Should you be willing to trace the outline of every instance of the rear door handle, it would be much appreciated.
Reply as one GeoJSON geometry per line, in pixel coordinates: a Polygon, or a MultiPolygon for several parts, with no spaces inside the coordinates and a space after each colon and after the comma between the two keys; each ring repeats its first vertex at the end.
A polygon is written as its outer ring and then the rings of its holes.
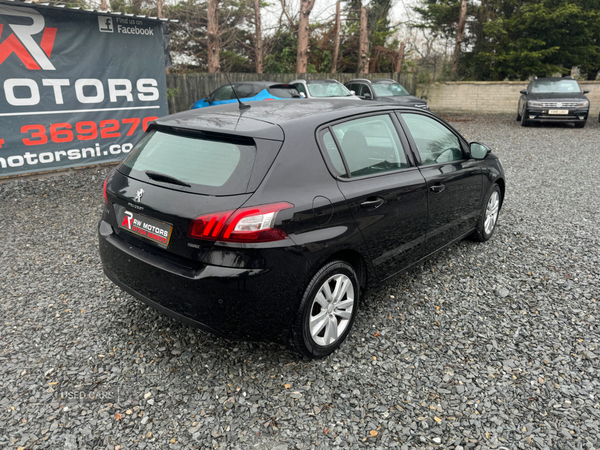
{"type": "Polygon", "coordinates": [[[430,187],[430,190],[435,193],[440,193],[445,189],[445,185],[441,183],[436,183],[430,187]]]}
{"type": "Polygon", "coordinates": [[[385,201],[383,198],[379,197],[370,197],[365,201],[363,202],[359,205],[363,208],[368,210],[372,210],[376,209],[382,205],[385,201]]]}

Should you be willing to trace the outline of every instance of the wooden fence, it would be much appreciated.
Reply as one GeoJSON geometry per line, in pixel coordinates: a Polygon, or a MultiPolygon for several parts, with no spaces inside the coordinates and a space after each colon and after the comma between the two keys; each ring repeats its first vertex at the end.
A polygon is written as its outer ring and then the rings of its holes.
{"type": "MultiPolygon", "coordinates": [[[[207,73],[197,74],[167,74],[168,105],[170,114],[189,109],[194,102],[205,97],[219,87],[228,83],[226,76],[222,73],[211,74],[207,73]]],[[[285,83],[297,79],[336,79],[343,83],[355,78],[366,78],[370,79],[383,78],[394,79],[404,86],[413,96],[417,92],[416,73],[387,73],[371,74],[339,73],[335,74],[325,73],[295,74],[282,74],[228,73],[227,76],[231,82],[246,81],[270,81],[285,83]]]]}

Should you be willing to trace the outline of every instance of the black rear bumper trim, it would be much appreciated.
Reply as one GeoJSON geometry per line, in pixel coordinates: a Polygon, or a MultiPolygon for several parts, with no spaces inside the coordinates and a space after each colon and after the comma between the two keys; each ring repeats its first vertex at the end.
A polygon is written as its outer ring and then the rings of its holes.
{"type": "Polygon", "coordinates": [[[172,318],[178,321],[218,336],[225,338],[229,338],[230,337],[202,323],[185,316],[165,307],[158,303],[141,294],[120,281],[119,279],[108,271],[104,270],[105,275],[114,283],[122,289],[131,295],[159,312],[172,318]]]}

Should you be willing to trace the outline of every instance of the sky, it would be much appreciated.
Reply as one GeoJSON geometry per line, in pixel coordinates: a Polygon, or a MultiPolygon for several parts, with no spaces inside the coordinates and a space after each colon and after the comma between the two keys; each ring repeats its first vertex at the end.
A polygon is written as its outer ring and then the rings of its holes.
{"type": "MultiPolygon", "coordinates": [[[[419,0],[391,0],[393,6],[390,15],[390,22],[393,24],[414,20],[414,14],[411,9],[419,0]]],[[[326,22],[334,18],[336,7],[336,0],[316,0],[315,5],[310,17],[310,22],[326,22]]],[[[270,6],[263,8],[262,14],[262,18],[265,29],[269,27],[274,27],[278,20],[281,14],[282,8],[281,4],[282,0],[269,0],[270,6]]],[[[283,0],[288,7],[287,9],[292,13],[297,14],[299,9],[300,0],[283,0]]],[[[368,7],[369,1],[363,0],[363,5],[368,7]]],[[[342,2],[342,9],[343,9],[345,2],[342,2]]]]}

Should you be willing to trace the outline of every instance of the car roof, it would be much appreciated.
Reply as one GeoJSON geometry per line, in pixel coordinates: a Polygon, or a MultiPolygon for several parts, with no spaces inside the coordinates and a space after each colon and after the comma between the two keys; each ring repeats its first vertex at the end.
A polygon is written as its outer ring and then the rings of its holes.
{"type": "Polygon", "coordinates": [[[274,85],[288,85],[291,83],[286,83],[271,81],[238,81],[240,82],[227,83],[222,86],[224,86],[231,85],[229,84],[238,85],[257,85],[263,87],[268,87],[274,85]]]}
{"type": "Polygon", "coordinates": [[[196,131],[207,131],[232,135],[277,140],[283,140],[286,129],[297,128],[301,126],[314,129],[323,123],[350,116],[373,112],[374,110],[383,112],[402,109],[424,111],[419,108],[405,107],[401,105],[376,102],[366,102],[359,99],[355,100],[330,98],[326,99],[278,100],[266,102],[256,102],[246,103],[250,108],[240,111],[238,103],[234,103],[190,110],[156,119],[156,125],[196,131]]]}
{"type": "Polygon", "coordinates": [[[570,77],[537,77],[532,80],[533,82],[538,81],[559,81],[564,80],[577,81],[573,79],[575,78],[568,76],[570,77]]]}
{"type": "Polygon", "coordinates": [[[338,81],[339,80],[331,79],[321,79],[309,80],[301,79],[297,79],[292,81],[291,80],[288,84],[298,83],[315,84],[343,84],[338,81]]]}
{"type": "Polygon", "coordinates": [[[355,82],[365,82],[371,84],[384,84],[395,83],[399,84],[398,82],[392,79],[388,79],[383,78],[379,79],[353,79],[345,83],[347,84],[355,82]]]}

